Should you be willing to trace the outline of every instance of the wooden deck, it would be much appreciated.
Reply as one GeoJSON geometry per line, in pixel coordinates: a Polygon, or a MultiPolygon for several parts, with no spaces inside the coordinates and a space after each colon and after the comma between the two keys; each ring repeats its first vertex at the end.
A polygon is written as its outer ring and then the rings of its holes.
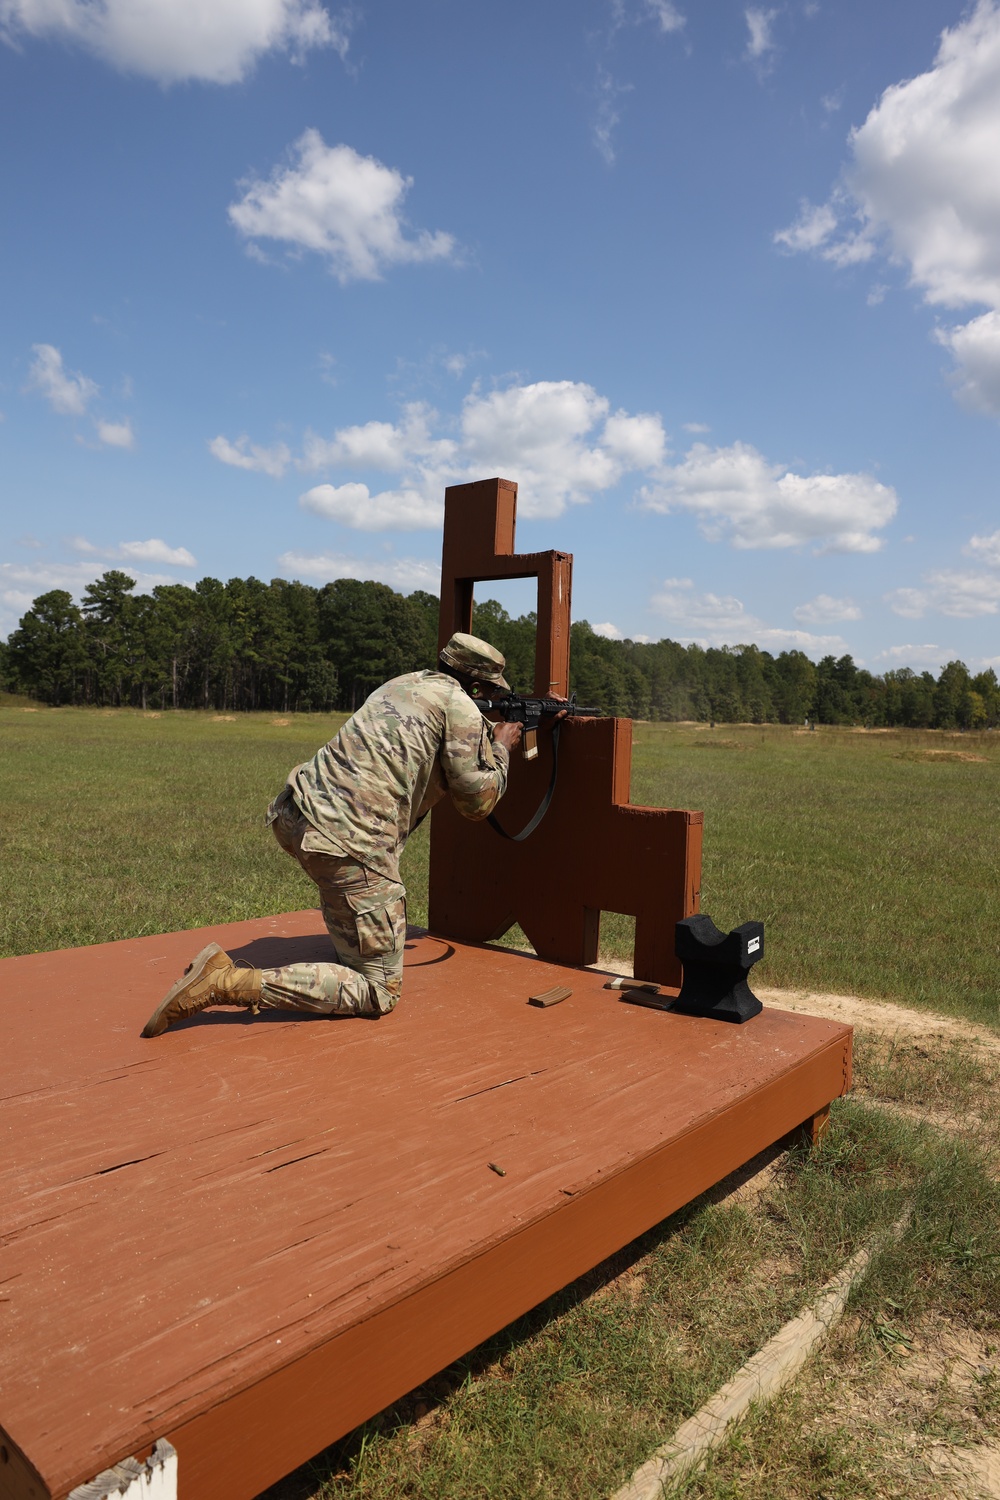
{"type": "Polygon", "coordinates": [[[254,965],[321,957],[328,951],[316,911],[0,962],[0,1498],[57,1500],[110,1464],[167,1436],[178,1450],[181,1500],[245,1500],[814,1115],[848,1086],[851,1031],[832,1022],[770,1010],[741,1028],[623,1005],[598,974],[421,935],[409,944],[405,997],[394,1014],[378,1022],[210,1011],[150,1042],[138,1035],[147,1016],[193,953],[212,937],[254,965]],[[573,997],[547,1010],[527,1006],[527,997],[558,982],[572,986],[573,997]]]}

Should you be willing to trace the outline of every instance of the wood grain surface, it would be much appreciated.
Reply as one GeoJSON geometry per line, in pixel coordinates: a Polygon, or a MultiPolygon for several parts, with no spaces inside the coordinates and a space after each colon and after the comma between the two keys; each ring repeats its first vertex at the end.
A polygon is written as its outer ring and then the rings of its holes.
{"type": "MultiPolygon", "coordinates": [[[[183,1500],[245,1500],[820,1110],[849,1083],[850,1029],[836,1023],[770,1009],[744,1027],[638,1009],[602,987],[606,976],[422,935],[408,943],[404,998],[393,1015],[374,1022],[211,1010],[151,1041],[138,1032],[188,959],[211,938],[256,967],[329,955],[318,912],[311,912],[0,962],[0,1228],[0,1439],[30,1464],[53,1500],[126,1455],[143,1456],[158,1436],[176,1444],[183,1500]],[[528,995],[567,982],[573,996],[548,1010],[527,1006],[528,995]]],[[[7,1464],[0,1494],[19,1497],[7,1464]]]]}

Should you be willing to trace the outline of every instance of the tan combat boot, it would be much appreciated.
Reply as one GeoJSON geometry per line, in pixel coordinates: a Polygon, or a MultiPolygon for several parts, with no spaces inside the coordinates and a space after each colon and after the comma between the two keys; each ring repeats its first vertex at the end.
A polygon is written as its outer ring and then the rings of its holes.
{"type": "Polygon", "coordinates": [[[229,956],[214,941],[200,952],[173,986],[143,1028],[142,1036],[149,1038],[160,1035],[173,1023],[191,1016],[212,1005],[228,1005],[248,1007],[257,1010],[261,992],[261,973],[259,969],[238,968],[229,956]]]}

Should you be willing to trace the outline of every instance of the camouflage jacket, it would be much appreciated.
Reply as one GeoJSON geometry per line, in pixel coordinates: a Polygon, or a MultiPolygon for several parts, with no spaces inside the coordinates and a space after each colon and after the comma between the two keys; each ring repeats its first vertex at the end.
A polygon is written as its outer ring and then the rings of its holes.
{"type": "Polygon", "coordinates": [[[317,852],[348,853],[361,864],[393,880],[399,881],[399,857],[409,834],[435,803],[449,793],[459,813],[475,821],[487,818],[506,789],[509,759],[506,748],[492,741],[492,727],[453,677],[434,671],[420,671],[396,678],[380,687],[313,758],[292,770],[287,783],[296,804],[318,833],[303,842],[317,852]]]}

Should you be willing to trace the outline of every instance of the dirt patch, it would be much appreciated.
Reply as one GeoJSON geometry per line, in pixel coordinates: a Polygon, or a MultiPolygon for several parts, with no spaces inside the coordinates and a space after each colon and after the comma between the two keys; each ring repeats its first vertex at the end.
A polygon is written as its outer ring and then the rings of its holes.
{"type": "Polygon", "coordinates": [[[288,727],[291,722],[288,718],[275,718],[270,721],[273,726],[282,727],[288,727]]]}
{"type": "Polygon", "coordinates": [[[899,752],[894,758],[908,761],[942,763],[987,763],[988,757],[971,752],[954,750],[926,749],[922,750],[907,750],[899,752]]]}
{"type": "MultiPolygon", "coordinates": [[[[782,1009],[807,1013],[885,1034],[903,1033],[909,1037],[928,1042],[957,1040],[981,1043],[986,1049],[1000,1055],[1000,1035],[965,1022],[932,1012],[914,1010],[890,1001],[867,1000],[855,997],[803,989],[783,989],[754,986],[754,993],[766,1004],[782,1009]]],[[[593,967],[595,971],[619,975],[630,975],[631,963],[606,958],[593,967]]]]}
{"type": "Polygon", "coordinates": [[[161,718],[162,716],[160,712],[145,712],[143,718],[156,720],[161,718]]]}
{"type": "MultiPolygon", "coordinates": [[[[979,1408],[984,1393],[1000,1374],[996,1339],[933,1313],[906,1334],[887,1322],[876,1327],[885,1330],[883,1357],[855,1365],[854,1380],[840,1385],[821,1420],[825,1423],[844,1423],[855,1429],[877,1429],[919,1456],[944,1489],[933,1491],[955,1500],[989,1500],[1000,1495],[1000,1449],[989,1440],[966,1446],[930,1433],[960,1426],[975,1432],[982,1424],[979,1408]]],[[[837,1341],[850,1344],[862,1328],[858,1318],[846,1318],[837,1341]]]]}
{"type": "Polygon", "coordinates": [[[212,722],[235,722],[236,720],[235,715],[212,715],[212,722]]]}
{"type": "Polygon", "coordinates": [[[980,1043],[987,1050],[1000,1056],[1000,1036],[968,1023],[932,1012],[917,1011],[888,1001],[865,1000],[860,998],[806,990],[755,987],[755,992],[762,1001],[779,1008],[816,1015],[885,1034],[903,1033],[909,1037],[933,1043],[943,1040],[957,1040],[980,1043]]]}
{"type": "Polygon", "coordinates": [[[952,1479],[953,1483],[947,1494],[954,1500],[996,1500],[1000,1495],[1000,1448],[987,1444],[970,1447],[942,1448],[931,1453],[930,1465],[940,1478],[952,1479]]]}

